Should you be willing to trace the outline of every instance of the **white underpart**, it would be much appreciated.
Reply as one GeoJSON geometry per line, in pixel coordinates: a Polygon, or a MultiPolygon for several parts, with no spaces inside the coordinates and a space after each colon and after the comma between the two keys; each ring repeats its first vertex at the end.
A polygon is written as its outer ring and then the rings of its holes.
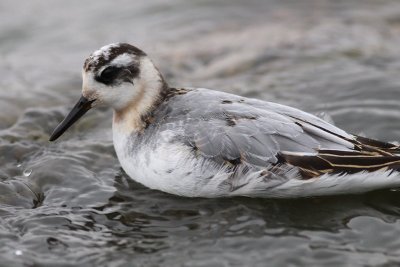
{"type": "Polygon", "coordinates": [[[225,192],[219,191],[218,186],[220,183],[228,178],[228,174],[221,170],[216,173],[215,164],[209,163],[204,165],[203,168],[198,168],[198,161],[193,156],[189,150],[182,145],[171,144],[167,141],[175,135],[172,131],[166,131],[161,138],[164,141],[154,150],[148,147],[143,147],[132,155],[129,150],[134,148],[129,148],[128,143],[129,136],[113,127],[113,136],[114,146],[120,163],[127,174],[136,181],[152,189],[159,190],[173,194],[190,197],[214,197],[223,196],[225,192]],[[204,179],[210,176],[216,176],[207,184],[203,184],[204,179]]]}
{"type": "Polygon", "coordinates": [[[400,173],[398,172],[378,170],[374,172],[363,172],[352,174],[325,174],[319,177],[305,180],[292,179],[281,185],[274,188],[268,192],[269,196],[278,198],[297,197],[322,196],[324,195],[353,194],[362,193],[374,190],[400,187],[400,173]]]}
{"type": "Polygon", "coordinates": [[[152,189],[160,190],[172,194],[190,197],[217,197],[240,196],[282,198],[289,198],[361,193],[379,189],[400,187],[400,173],[389,171],[362,172],[354,174],[326,174],[319,177],[306,180],[299,179],[299,175],[295,169],[288,169],[286,175],[287,179],[275,179],[265,181],[258,172],[249,173],[238,178],[232,184],[239,189],[231,191],[229,187],[220,186],[229,178],[229,172],[210,162],[203,164],[186,148],[182,145],[172,144],[168,142],[176,133],[172,131],[166,131],[159,146],[154,150],[145,146],[133,153],[129,153],[129,149],[128,135],[114,129],[113,133],[114,145],[119,160],[123,168],[132,179],[152,189]]]}

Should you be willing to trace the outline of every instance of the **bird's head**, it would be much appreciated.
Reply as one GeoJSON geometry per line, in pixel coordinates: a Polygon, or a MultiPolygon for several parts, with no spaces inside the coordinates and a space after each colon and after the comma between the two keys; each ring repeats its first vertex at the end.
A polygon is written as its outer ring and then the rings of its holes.
{"type": "Polygon", "coordinates": [[[50,141],[54,141],[60,136],[74,123],[90,109],[95,106],[104,105],[112,107],[118,113],[122,113],[129,107],[134,107],[137,113],[145,112],[155,101],[163,87],[166,85],[160,73],[145,53],[139,49],[129,44],[123,43],[116,43],[105,46],[94,52],[85,60],[82,71],[82,95],[78,102],[67,116],[56,128],[50,138],[50,141]]]}

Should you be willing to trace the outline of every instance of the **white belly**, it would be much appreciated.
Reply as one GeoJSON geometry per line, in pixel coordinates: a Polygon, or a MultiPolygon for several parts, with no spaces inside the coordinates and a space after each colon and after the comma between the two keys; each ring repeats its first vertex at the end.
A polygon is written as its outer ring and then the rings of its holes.
{"type": "Polygon", "coordinates": [[[218,185],[228,178],[229,174],[210,161],[202,159],[196,159],[190,149],[183,145],[175,144],[168,142],[164,138],[162,143],[156,145],[154,149],[144,146],[139,148],[129,147],[128,136],[119,133],[114,131],[113,136],[116,153],[123,169],[132,179],[152,189],[160,190],[172,194],[193,197],[199,196],[208,197],[214,197],[226,194],[218,185]]]}
{"type": "Polygon", "coordinates": [[[298,172],[292,168],[288,168],[282,179],[266,179],[260,175],[261,171],[253,170],[242,176],[236,176],[233,180],[230,172],[217,164],[203,158],[196,158],[190,149],[180,144],[167,142],[165,139],[152,149],[146,146],[142,146],[138,148],[129,147],[128,136],[115,131],[113,133],[114,145],[117,155],[122,167],[129,176],[134,180],[152,189],[160,190],[172,194],[190,197],[207,197],[240,196],[284,198],[317,196],[366,192],[376,189],[400,187],[400,173],[389,171],[379,171],[367,173],[323,175],[323,176],[307,180],[298,179],[298,172]]]}

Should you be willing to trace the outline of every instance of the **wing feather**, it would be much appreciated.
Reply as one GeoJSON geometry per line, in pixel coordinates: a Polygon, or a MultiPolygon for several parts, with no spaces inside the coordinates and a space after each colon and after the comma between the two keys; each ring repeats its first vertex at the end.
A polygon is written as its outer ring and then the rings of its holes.
{"type": "Polygon", "coordinates": [[[400,164],[400,156],[395,154],[400,152],[400,147],[393,144],[381,142],[349,134],[315,116],[293,108],[277,104],[204,89],[197,89],[170,99],[165,107],[160,108],[158,118],[162,118],[162,125],[172,124],[180,129],[181,137],[202,156],[223,164],[239,164],[244,163],[263,168],[277,166],[285,164],[297,167],[301,172],[304,178],[313,177],[326,173],[369,171],[387,168],[397,169],[400,164]]]}

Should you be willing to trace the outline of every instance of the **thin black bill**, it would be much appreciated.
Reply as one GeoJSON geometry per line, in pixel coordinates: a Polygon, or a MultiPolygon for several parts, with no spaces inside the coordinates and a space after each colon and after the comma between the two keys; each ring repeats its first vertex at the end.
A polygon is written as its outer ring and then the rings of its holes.
{"type": "Polygon", "coordinates": [[[54,141],[57,139],[71,126],[88,111],[92,107],[91,104],[96,100],[89,100],[83,96],[81,96],[81,97],[73,108],[70,112],[64,119],[55,129],[49,139],[49,141],[54,141]]]}

